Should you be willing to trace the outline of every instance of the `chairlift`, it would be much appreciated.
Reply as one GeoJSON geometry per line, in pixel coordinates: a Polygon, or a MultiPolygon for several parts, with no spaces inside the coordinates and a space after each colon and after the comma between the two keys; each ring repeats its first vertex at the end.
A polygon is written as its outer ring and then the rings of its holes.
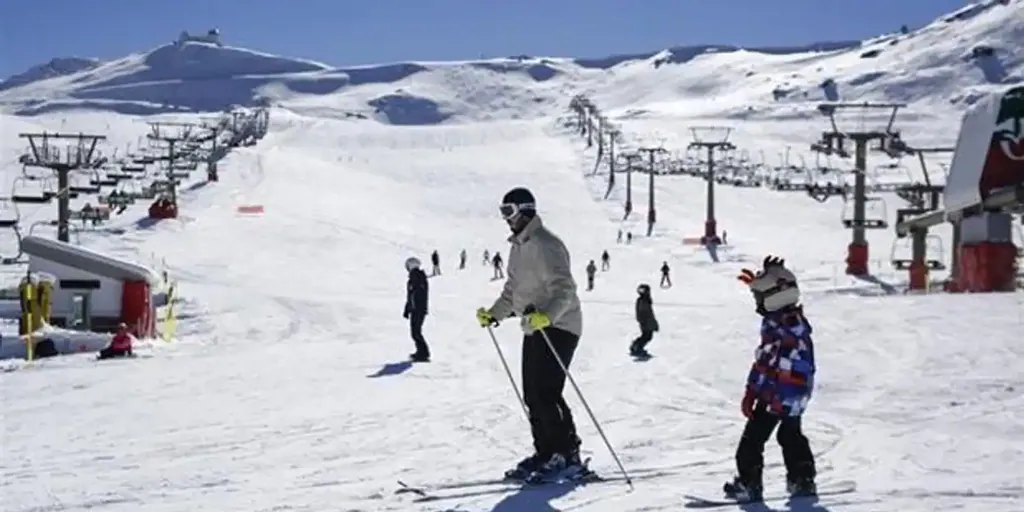
{"type": "Polygon", "coordinates": [[[114,179],[108,176],[98,174],[94,179],[90,180],[90,184],[94,186],[101,187],[111,187],[115,186],[119,183],[120,179],[114,179]]]}
{"type": "Polygon", "coordinates": [[[865,200],[865,207],[864,218],[861,222],[857,222],[854,218],[854,201],[848,201],[844,204],[842,212],[842,223],[845,228],[851,229],[855,228],[874,229],[885,229],[889,227],[888,220],[887,209],[885,201],[879,197],[867,197],[865,200]]]}
{"type": "MultiPolygon", "coordinates": [[[[85,185],[80,182],[73,182],[68,188],[70,192],[78,194],[96,194],[100,192],[100,186],[91,184],[85,185]]],[[[97,171],[92,172],[94,179],[97,179],[99,175],[97,171]]]]}
{"type": "MultiPolygon", "coordinates": [[[[932,234],[926,236],[925,245],[925,264],[929,271],[939,271],[946,270],[944,245],[941,238],[937,235],[932,234]]],[[[894,270],[909,270],[913,262],[913,243],[912,238],[908,237],[896,238],[892,246],[890,258],[894,270]]]]}
{"type": "Polygon", "coordinates": [[[38,204],[46,204],[50,202],[54,196],[49,194],[44,190],[37,194],[31,194],[22,191],[26,183],[33,181],[39,181],[34,179],[29,179],[23,176],[14,178],[12,184],[11,201],[15,203],[38,204]]]}
{"type": "Polygon", "coordinates": [[[15,202],[8,198],[0,198],[0,228],[16,228],[19,226],[21,219],[20,213],[15,202]]]}
{"type": "Polygon", "coordinates": [[[21,258],[24,255],[22,247],[22,236],[18,224],[14,224],[13,226],[9,226],[15,237],[16,243],[16,253],[12,256],[0,255],[0,264],[5,265],[18,265],[26,262],[21,258]]]}

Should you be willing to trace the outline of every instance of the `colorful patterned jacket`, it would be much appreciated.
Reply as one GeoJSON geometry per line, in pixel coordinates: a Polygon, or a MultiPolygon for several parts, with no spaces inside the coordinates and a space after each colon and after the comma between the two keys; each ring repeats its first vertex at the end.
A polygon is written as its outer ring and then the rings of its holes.
{"type": "Polygon", "coordinates": [[[770,314],[763,318],[761,330],[761,343],[755,352],[755,359],[747,380],[747,389],[754,394],[760,405],[766,407],[769,412],[782,416],[800,417],[807,407],[813,392],[814,375],[816,370],[811,326],[804,316],[801,307],[770,314]]]}

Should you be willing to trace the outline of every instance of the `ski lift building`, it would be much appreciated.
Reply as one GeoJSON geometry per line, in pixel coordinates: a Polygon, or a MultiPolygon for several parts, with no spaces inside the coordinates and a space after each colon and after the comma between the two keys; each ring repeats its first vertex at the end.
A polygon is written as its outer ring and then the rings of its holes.
{"type": "Polygon", "coordinates": [[[22,249],[28,257],[28,272],[49,274],[56,278],[52,299],[51,325],[76,330],[103,332],[115,330],[119,323],[124,322],[138,337],[151,337],[155,335],[156,321],[156,308],[165,305],[166,296],[159,292],[162,278],[153,270],[141,265],[116,258],[78,246],[38,236],[27,236],[22,241],[22,249]]]}

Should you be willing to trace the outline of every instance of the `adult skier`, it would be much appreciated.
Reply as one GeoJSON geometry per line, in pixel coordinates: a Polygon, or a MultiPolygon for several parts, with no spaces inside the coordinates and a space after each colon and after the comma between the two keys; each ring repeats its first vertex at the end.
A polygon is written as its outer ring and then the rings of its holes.
{"type": "Polygon", "coordinates": [[[485,249],[482,256],[483,256],[482,260],[484,266],[490,265],[492,264],[489,251],[485,249]]]}
{"type": "Polygon", "coordinates": [[[579,457],[580,444],[570,409],[562,396],[566,375],[558,363],[559,358],[567,369],[571,362],[582,331],[583,316],[568,251],[563,242],[542,224],[533,194],[527,188],[514,188],[504,195],[500,209],[501,214],[511,230],[507,272],[508,276],[501,294],[490,308],[478,308],[476,315],[481,327],[493,325],[506,318],[517,315],[521,317],[521,327],[524,333],[522,348],[522,383],[524,400],[529,413],[534,452],[505,473],[507,478],[540,481],[577,475],[586,470],[579,457]]]}
{"type": "Polygon", "coordinates": [[[431,255],[431,259],[432,267],[431,277],[436,276],[441,274],[439,259],[439,255],[437,251],[438,250],[434,250],[431,255]]]}
{"type": "Polygon", "coordinates": [[[589,291],[593,290],[595,277],[597,270],[597,268],[594,261],[591,259],[585,269],[587,281],[587,286],[586,290],[589,291]]]}
{"type": "Polygon", "coordinates": [[[610,268],[610,258],[609,254],[606,249],[601,256],[601,262],[602,260],[601,269],[603,271],[608,271],[610,268]]]}
{"type": "Polygon", "coordinates": [[[663,288],[671,288],[672,284],[670,276],[670,268],[666,261],[664,261],[660,269],[661,274],[660,287],[663,288]]]}
{"type": "Polygon", "coordinates": [[[460,253],[460,259],[459,268],[460,270],[465,269],[466,261],[467,257],[467,253],[465,249],[462,249],[460,253]]]}
{"type": "Polygon", "coordinates": [[[493,257],[492,263],[494,272],[493,280],[501,279],[505,279],[505,274],[503,268],[503,260],[500,254],[500,252],[496,252],[493,257]]]}
{"type": "Polygon", "coordinates": [[[630,355],[636,357],[650,357],[650,355],[646,350],[646,346],[653,338],[653,334],[659,330],[659,325],[653,311],[653,303],[651,295],[651,290],[648,284],[642,283],[637,288],[637,298],[635,304],[635,315],[641,331],[640,336],[633,341],[630,346],[630,355]]]}
{"type": "Polygon", "coordinates": [[[784,260],[769,255],[763,262],[762,269],[756,273],[745,268],[737,278],[747,284],[754,297],[757,313],[762,316],[760,344],[755,353],[755,360],[747,378],[745,394],[741,402],[741,411],[747,419],[736,453],[738,475],[723,487],[727,495],[741,501],[760,501],[763,496],[762,474],[764,465],[763,456],[764,445],[778,427],[777,439],[782,449],[787,475],[787,490],[794,495],[816,495],[814,456],[803,432],[801,420],[812,396],[815,367],[812,329],[799,304],[800,296],[796,276],[784,266],[784,260]]]}
{"type": "Polygon", "coordinates": [[[422,332],[422,327],[428,312],[428,298],[429,292],[428,279],[424,271],[420,268],[421,264],[420,260],[414,257],[409,257],[405,263],[405,267],[408,272],[407,289],[407,297],[403,313],[403,317],[409,320],[410,333],[415,345],[416,351],[409,356],[413,362],[428,362],[430,358],[430,351],[422,332]]]}

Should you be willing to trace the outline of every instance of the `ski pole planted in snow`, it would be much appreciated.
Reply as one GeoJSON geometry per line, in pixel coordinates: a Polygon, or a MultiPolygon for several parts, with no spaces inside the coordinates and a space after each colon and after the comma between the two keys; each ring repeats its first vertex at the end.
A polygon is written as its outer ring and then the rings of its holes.
{"type": "Polygon", "coordinates": [[[549,349],[572,386],[607,448],[612,456],[624,478],[625,483],[633,490],[632,480],[606,435],[572,375],[557,352],[548,335],[544,329],[540,329],[539,332],[543,337],[549,349]]]}
{"type": "Polygon", "coordinates": [[[492,326],[488,325],[487,328],[488,333],[495,347],[502,364],[509,380],[511,386],[522,408],[528,423],[530,422],[529,413],[524,400],[516,384],[506,359],[495,336],[492,326]]]}

